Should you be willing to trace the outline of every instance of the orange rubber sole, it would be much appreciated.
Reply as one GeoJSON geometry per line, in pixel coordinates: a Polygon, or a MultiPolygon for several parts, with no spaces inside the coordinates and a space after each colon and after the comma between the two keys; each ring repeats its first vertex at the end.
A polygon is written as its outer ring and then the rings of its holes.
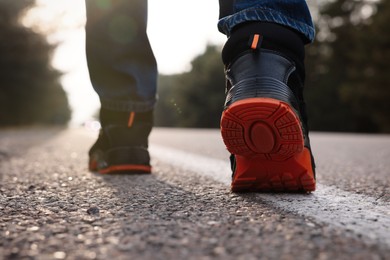
{"type": "Polygon", "coordinates": [[[152,167],[151,166],[143,165],[134,165],[130,164],[126,165],[118,165],[110,166],[106,168],[98,170],[96,161],[90,161],[89,166],[89,170],[92,171],[96,171],[101,174],[108,174],[124,172],[137,173],[151,173],[152,169],[152,167]]]}
{"type": "Polygon", "coordinates": [[[315,190],[315,182],[310,151],[304,147],[304,139],[300,120],[293,110],[288,104],[281,101],[269,98],[250,98],[233,103],[223,112],[221,120],[221,132],[223,140],[229,152],[235,155],[236,167],[233,177],[231,188],[233,192],[248,191],[281,192],[310,192],[315,190]]]}

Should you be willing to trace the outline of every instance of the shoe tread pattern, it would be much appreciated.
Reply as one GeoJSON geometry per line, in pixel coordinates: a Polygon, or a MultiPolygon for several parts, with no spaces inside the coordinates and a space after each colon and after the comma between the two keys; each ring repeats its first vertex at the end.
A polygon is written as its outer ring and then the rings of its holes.
{"type": "Polygon", "coordinates": [[[303,136],[299,120],[290,107],[286,104],[276,100],[265,98],[255,98],[242,102],[239,101],[235,103],[224,112],[221,122],[221,133],[226,146],[230,153],[250,157],[262,157],[271,160],[284,161],[291,157],[295,154],[302,151],[303,147],[303,136]],[[259,152],[253,141],[255,135],[257,134],[252,132],[253,126],[258,123],[264,124],[271,130],[274,137],[275,143],[272,150],[269,153],[259,152]]]}
{"type": "Polygon", "coordinates": [[[252,98],[236,102],[225,110],[221,119],[221,131],[222,137],[228,151],[236,156],[236,170],[233,175],[232,188],[233,192],[252,191],[277,192],[310,192],[315,190],[315,180],[311,165],[311,158],[310,151],[304,145],[304,138],[299,118],[288,104],[281,101],[269,98],[252,98]],[[259,147],[263,144],[265,148],[259,147]]]}

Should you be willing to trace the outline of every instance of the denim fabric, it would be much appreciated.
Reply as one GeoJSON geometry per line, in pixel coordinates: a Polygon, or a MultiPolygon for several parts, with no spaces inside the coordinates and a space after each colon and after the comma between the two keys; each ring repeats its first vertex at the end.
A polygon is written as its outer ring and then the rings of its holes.
{"type": "MultiPolygon", "coordinates": [[[[157,65],[146,33],[147,23],[147,0],[86,0],[87,17],[86,32],[86,50],[88,67],[92,84],[99,96],[103,107],[110,110],[143,112],[153,109],[156,101],[157,71],[157,65]]],[[[303,33],[310,42],[314,39],[314,30],[309,10],[304,0],[220,0],[220,19],[218,23],[219,30],[228,36],[236,25],[251,21],[273,22],[287,26],[303,33]]]]}
{"type": "Polygon", "coordinates": [[[229,36],[232,30],[236,25],[247,22],[254,21],[272,22],[287,26],[300,32],[307,38],[308,42],[313,42],[315,35],[315,31],[309,9],[305,0],[234,0],[236,1],[228,0],[220,0],[220,10],[229,10],[229,7],[225,7],[224,5],[233,5],[230,9],[230,13],[228,12],[221,15],[218,24],[218,29],[223,33],[229,36]]]}
{"type": "Polygon", "coordinates": [[[153,109],[156,101],[157,69],[157,65],[146,33],[147,23],[147,1],[143,0],[107,0],[103,1],[91,0],[86,0],[87,17],[86,32],[86,50],[88,66],[91,82],[100,99],[102,107],[111,110],[144,112],[153,109]]]}

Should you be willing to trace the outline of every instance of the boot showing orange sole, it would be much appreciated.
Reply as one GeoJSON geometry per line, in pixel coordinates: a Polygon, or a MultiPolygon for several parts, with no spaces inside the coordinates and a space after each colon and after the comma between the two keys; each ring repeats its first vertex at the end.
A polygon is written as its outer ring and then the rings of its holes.
{"type": "Polygon", "coordinates": [[[300,120],[294,111],[287,103],[271,98],[249,98],[232,103],[223,113],[221,120],[221,132],[223,140],[229,152],[235,155],[235,166],[231,188],[233,192],[253,191],[268,192],[310,192],[315,190],[315,179],[312,164],[311,154],[308,148],[304,147],[304,139],[300,120]]]}

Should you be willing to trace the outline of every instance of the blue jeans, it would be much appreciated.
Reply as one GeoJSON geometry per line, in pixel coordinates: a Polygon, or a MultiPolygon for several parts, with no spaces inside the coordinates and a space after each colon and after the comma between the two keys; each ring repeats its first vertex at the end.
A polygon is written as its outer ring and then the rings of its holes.
{"type": "MultiPolygon", "coordinates": [[[[158,75],[157,66],[146,32],[147,24],[147,0],[108,0],[104,1],[86,0],[87,13],[86,36],[86,50],[88,67],[92,84],[100,99],[102,107],[110,110],[142,112],[152,110],[156,101],[157,75],[158,75]]],[[[218,30],[228,36],[234,27],[240,24],[251,21],[269,22],[284,25],[301,33],[308,42],[313,41],[315,32],[310,13],[305,0],[219,0],[220,6],[220,19],[218,23],[218,30]]]]}

